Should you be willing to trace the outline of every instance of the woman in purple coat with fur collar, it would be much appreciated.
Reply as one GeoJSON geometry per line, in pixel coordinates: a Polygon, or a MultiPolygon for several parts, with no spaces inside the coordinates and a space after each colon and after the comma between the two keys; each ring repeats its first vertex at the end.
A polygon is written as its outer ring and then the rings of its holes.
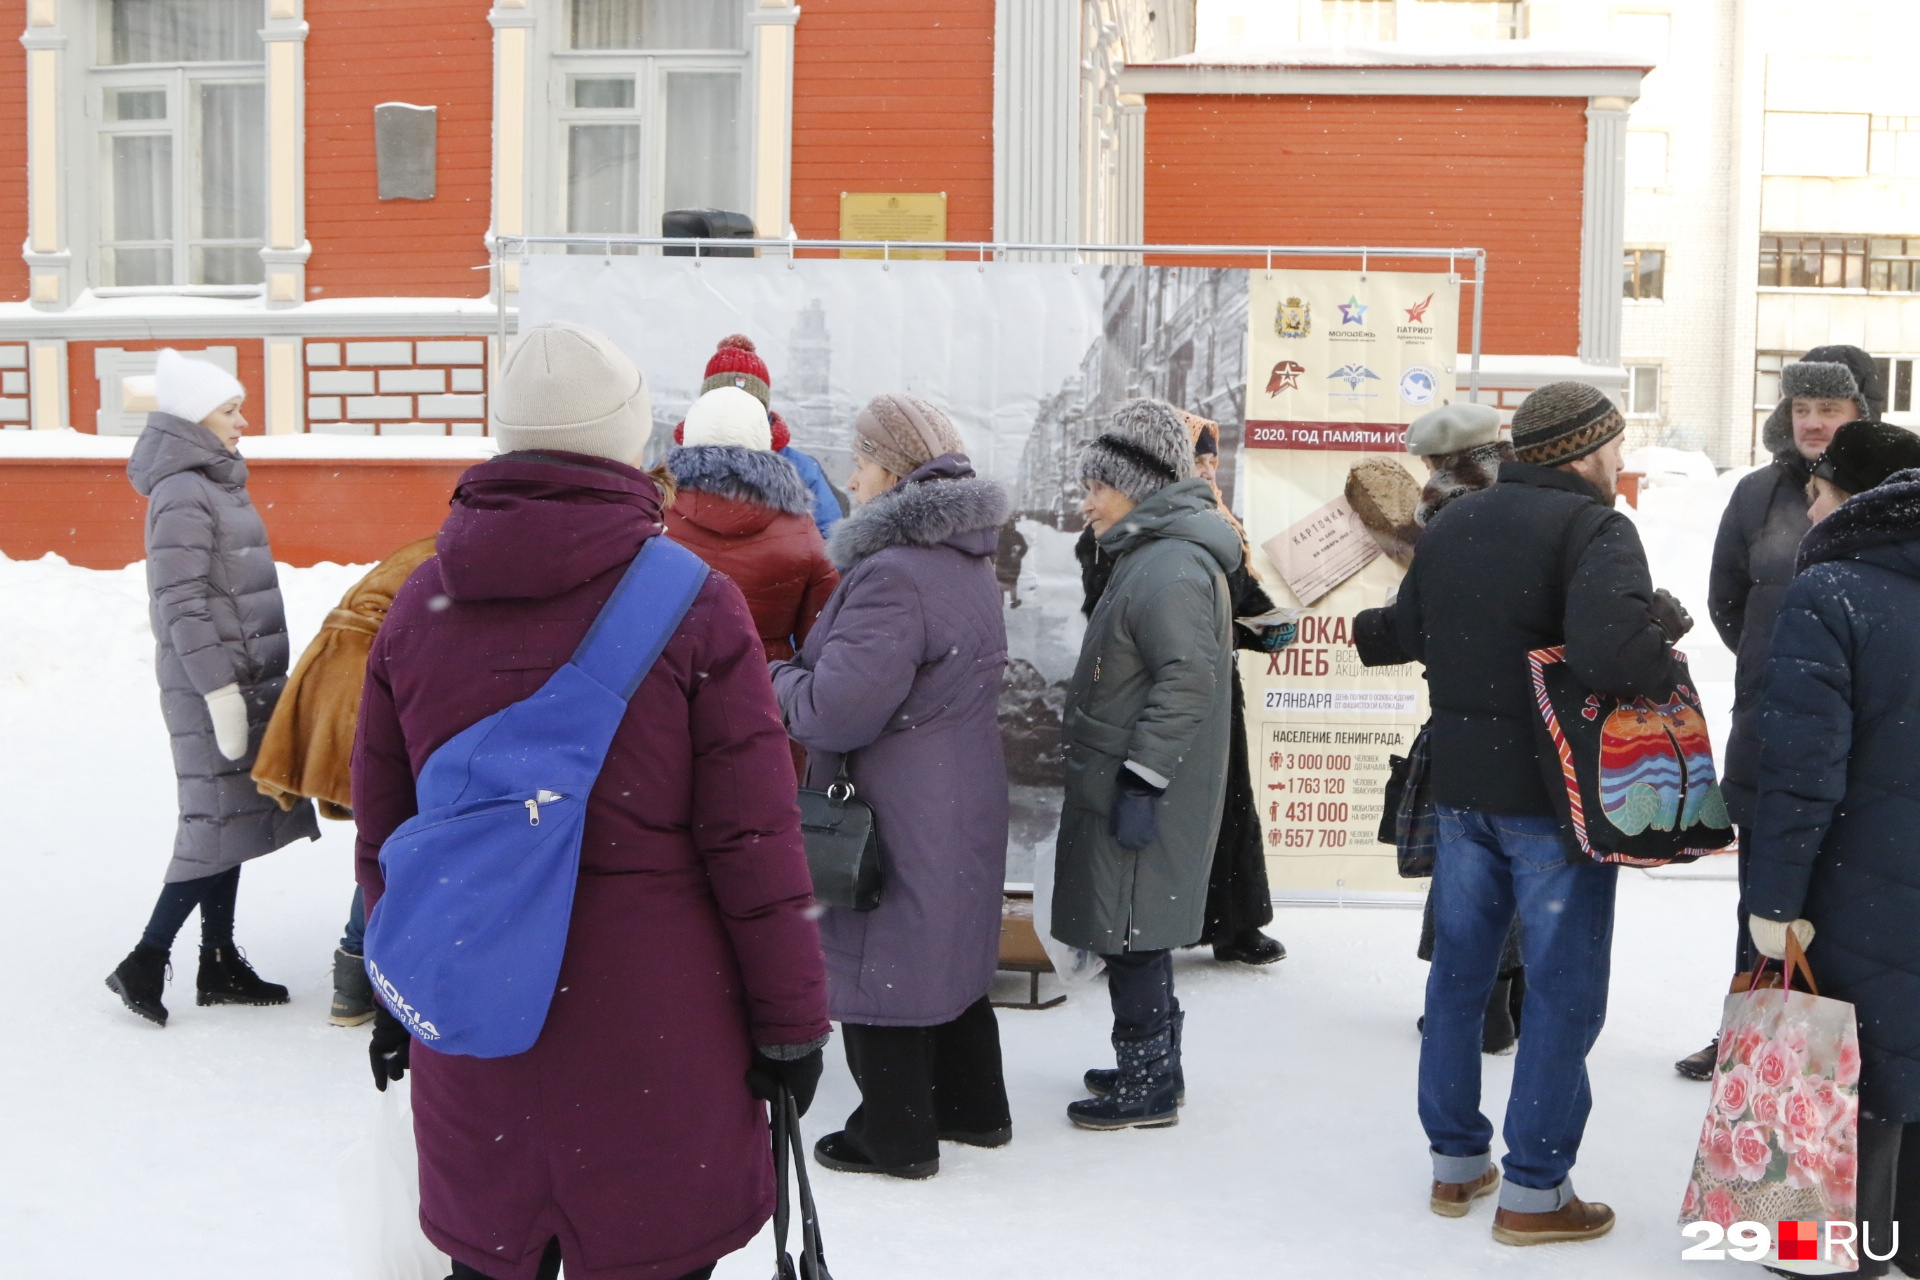
{"type": "Polygon", "coordinates": [[[828,551],[843,576],[796,660],[774,664],[774,685],[790,734],[810,752],[809,786],[826,787],[846,760],[859,796],[874,808],[882,860],[881,904],[869,914],[829,907],[820,922],[833,1018],[841,1019],[848,1062],[863,1098],[843,1130],[820,1139],[815,1157],[829,1169],[923,1179],[937,1172],[939,1140],[1000,1147],[1012,1137],[996,1025],[987,994],[996,969],[1007,843],[1008,791],[998,721],[1007,642],[993,558],[1009,504],[998,484],[975,477],[958,434],[941,410],[909,395],[886,395],[869,402],[855,421],[857,467],[847,488],[859,506],[835,528],[828,551]]]}

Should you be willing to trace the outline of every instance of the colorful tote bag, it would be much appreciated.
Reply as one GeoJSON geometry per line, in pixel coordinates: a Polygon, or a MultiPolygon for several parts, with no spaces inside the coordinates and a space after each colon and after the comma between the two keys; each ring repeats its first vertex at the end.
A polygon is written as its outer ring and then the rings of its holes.
{"type": "Polygon", "coordinates": [[[1663,700],[1644,697],[1623,701],[1588,690],[1565,660],[1565,645],[1531,651],[1527,657],[1538,709],[1543,765],[1554,772],[1548,788],[1579,849],[1597,861],[1647,866],[1689,861],[1730,843],[1735,833],[1717,780],[1707,725],[1684,656],[1675,651],[1677,679],[1663,700]]]}
{"type": "Polygon", "coordinates": [[[1854,1005],[1819,996],[1796,940],[1789,942],[1788,970],[1799,970],[1809,991],[1761,985],[1758,969],[1751,989],[1726,997],[1711,1099],[1679,1220],[1682,1226],[1705,1221],[1724,1228],[1740,1222],[1759,1222],[1770,1229],[1813,1225],[1811,1248],[1782,1247],[1778,1234],[1760,1263],[1808,1276],[1856,1271],[1859,1243],[1826,1256],[1827,1222],[1855,1222],[1860,1056],[1854,1005]]]}

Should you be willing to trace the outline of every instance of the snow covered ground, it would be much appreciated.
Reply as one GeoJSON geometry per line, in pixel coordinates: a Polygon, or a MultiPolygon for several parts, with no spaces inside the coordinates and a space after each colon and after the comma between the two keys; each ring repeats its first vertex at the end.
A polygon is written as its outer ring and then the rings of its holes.
{"type": "MultiPolygon", "coordinates": [[[[814,1172],[832,1265],[839,1278],[947,1277],[1476,1276],[1651,1277],[1686,1274],[1674,1221],[1707,1096],[1669,1066],[1712,1034],[1731,956],[1734,887],[1721,878],[1659,879],[1631,871],[1622,877],[1610,1022],[1591,1060],[1596,1102],[1575,1185],[1619,1210],[1620,1226],[1603,1242],[1519,1251],[1491,1244],[1489,1205],[1456,1222],[1427,1212],[1428,1168],[1413,1101],[1424,966],[1413,957],[1420,918],[1411,910],[1283,908],[1273,929],[1293,954],[1271,970],[1220,969],[1196,951],[1180,958],[1191,1101],[1177,1129],[1107,1135],[1073,1131],[1062,1115],[1086,1066],[1109,1062],[1104,989],[1077,992],[1062,1008],[1000,1016],[1016,1139],[999,1152],[947,1146],[941,1176],[923,1184],[814,1172]]],[[[173,788],[154,686],[141,573],[0,560],[0,777],[6,778],[10,925],[0,931],[0,970],[10,975],[8,1051],[0,1056],[0,1220],[16,1275],[53,1278],[349,1278],[351,1245],[337,1169],[378,1112],[364,1056],[365,1033],[326,1025],[330,962],[352,887],[346,827],[250,865],[243,876],[238,937],[262,973],[293,988],[293,1004],[279,1009],[198,1009],[192,1004],[193,929],[183,934],[164,1032],[126,1015],[100,981],[137,938],[166,863],[173,825],[173,788]]],[[[1637,516],[1659,581],[1680,593],[1702,628],[1687,646],[1716,709],[1716,741],[1731,697],[1731,659],[1711,636],[1704,605],[1706,555],[1731,476],[1651,486],[1637,516]]],[[[282,572],[297,651],[359,569],[325,565],[282,572]]],[[[837,1127],[856,1099],[837,1046],[806,1129],[809,1139],[837,1127]]],[[[769,1273],[764,1240],[720,1264],[723,1280],[757,1280],[769,1273]]],[[[1512,1067],[1512,1059],[1485,1059],[1489,1114],[1498,1116],[1512,1067]]],[[[1006,978],[1003,995],[1022,995],[1025,979],[1006,978]]]]}

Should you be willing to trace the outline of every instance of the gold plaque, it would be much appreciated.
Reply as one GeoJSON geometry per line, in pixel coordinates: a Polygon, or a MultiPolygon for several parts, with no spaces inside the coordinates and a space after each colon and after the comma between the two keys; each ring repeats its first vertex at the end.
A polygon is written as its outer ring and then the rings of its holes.
{"type": "MultiPolygon", "coordinates": [[[[945,241],[947,221],[947,193],[864,193],[842,192],[840,206],[840,239],[849,240],[945,241]]],[[[903,250],[885,252],[889,258],[944,259],[943,250],[903,250]]],[[[876,249],[843,249],[842,258],[881,258],[884,252],[876,249]]]]}

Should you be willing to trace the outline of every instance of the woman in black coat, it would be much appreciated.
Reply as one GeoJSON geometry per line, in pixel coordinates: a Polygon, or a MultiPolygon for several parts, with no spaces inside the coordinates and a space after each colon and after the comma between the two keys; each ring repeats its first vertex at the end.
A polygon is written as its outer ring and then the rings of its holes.
{"type": "MultiPolygon", "coordinates": [[[[1754,946],[1766,955],[1782,956],[1789,927],[1806,942],[1808,960],[1822,994],[1855,1005],[1861,1049],[1857,1212],[1873,1253],[1888,1253],[1888,1223],[1905,1218],[1910,1228],[1897,1261],[1909,1275],[1920,1269],[1920,1102],[1920,851],[1920,779],[1912,764],[1920,755],[1920,470],[1903,470],[1880,482],[1896,466],[1920,466],[1920,438],[1896,428],[1856,422],[1842,428],[1815,473],[1817,515],[1844,494],[1863,490],[1813,529],[1799,552],[1800,572],[1785,595],[1774,634],[1760,719],[1759,788],[1745,894],[1754,946]]],[[[1862,1259],[1860,1276],[1886,1275],[1887,1263],[1862,1259]]]]}

